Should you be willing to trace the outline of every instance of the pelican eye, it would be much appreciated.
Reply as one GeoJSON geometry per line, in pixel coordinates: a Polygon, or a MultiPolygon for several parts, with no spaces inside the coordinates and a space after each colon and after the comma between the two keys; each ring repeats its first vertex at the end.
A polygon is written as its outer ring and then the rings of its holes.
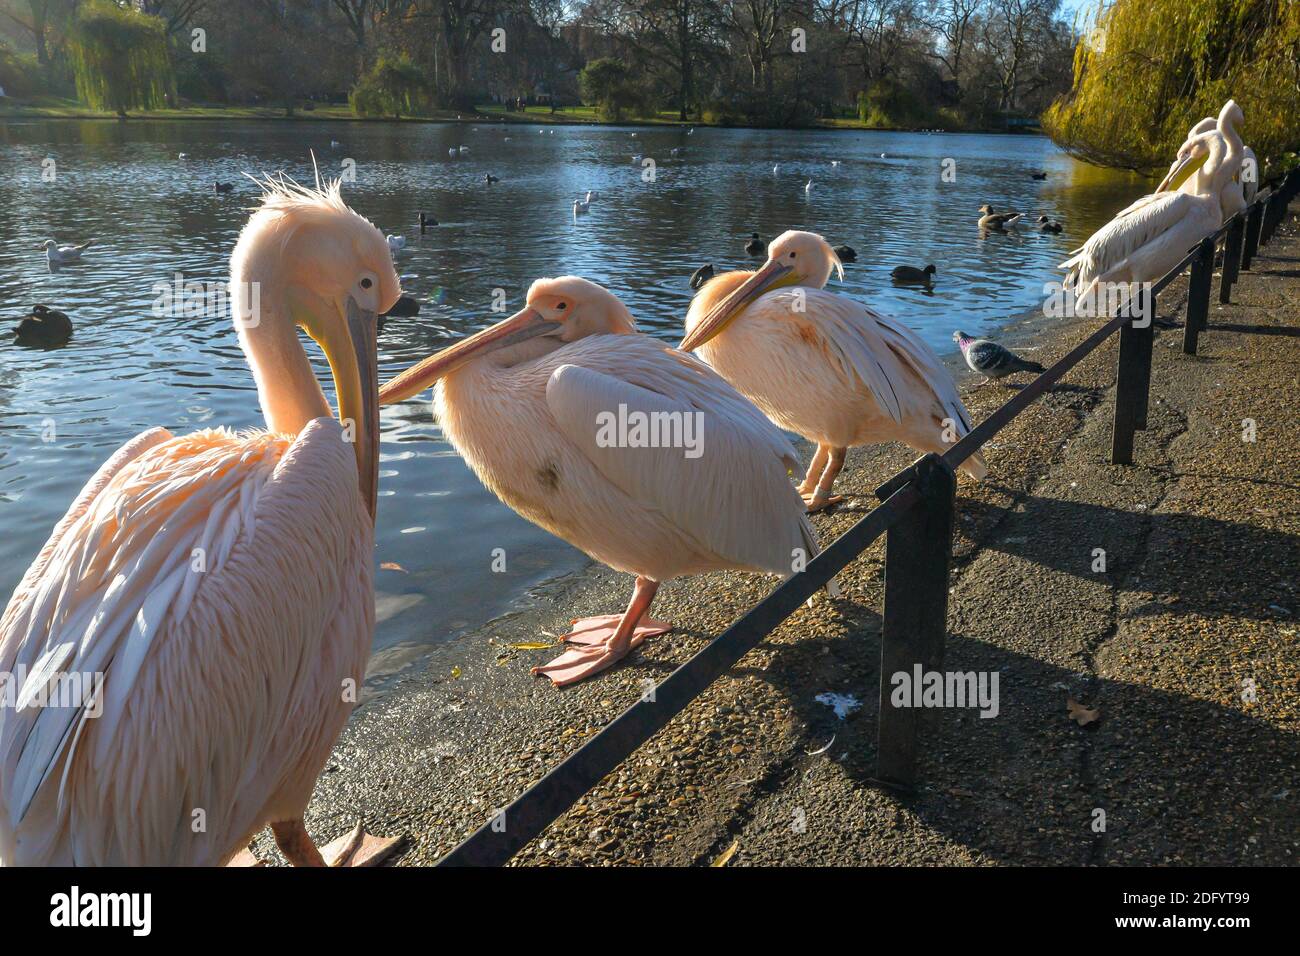
{"type": "Polygon", "coordinates": [[[789,254],[789,258],[793,259],[795,258],[797,254],[795,251],[791,251],[789,254]]]}
{"type": "Polygon", "coordinates": [[[373,283],[370,278],[366,277],[361,279],[360,284],[361,288],[365,289],[369,289],[372,287],[373,283]]]}
{"type": "Polygon", "coordinates": [[[557,310],[562,311],[567,308],[567,303],[561,302],[556,305],[557,310]]]}

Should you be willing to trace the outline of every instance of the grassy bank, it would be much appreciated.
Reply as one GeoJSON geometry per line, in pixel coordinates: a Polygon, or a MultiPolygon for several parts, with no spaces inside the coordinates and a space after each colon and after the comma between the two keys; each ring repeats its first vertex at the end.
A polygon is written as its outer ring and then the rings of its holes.
{"type": "MultiPolygon", "coordinates": [[[[174,109],[131,111],[129,119],[168,120],[247,120],[393,122],[392,117],[364,117],[356,115],[347,104],[317,104],[310,110],[298,109],[290,116],[280,106],[219,106],[191,105],[174,109]]],[[[498,105],[482,105],[471,111],[446,110],[415,116],[401,116],[399,122],[482,122],[539,123],[551,125],[601,125],[606,123],[592,106],[563,107],[552,111],[549,107],[535,106],[517,110],[498,105]]],[[[25,118],[48,119],[117,119],[113,112],[95,110],[75,100],[57,97],[38,97],[30,100],[0,99],[0,119],[25,118]]],[[[651,117],[625,117],[617,125],[644,126],[741,127],[745,124],[711,123],[698,120],[680,121],[677,111],[663,110],[651,117]]],[[[798,128],[894,131],[913,131],[918,127],[866,121],[850,117],[818,119],[813,126],[798,128]]],[[[949,127],[945,131],[1001,133],[1011,131],[1003,128],[979,128],[949,127]]],[[[1038,132],[1023,129],[1016,132],[1038,132]]]]}

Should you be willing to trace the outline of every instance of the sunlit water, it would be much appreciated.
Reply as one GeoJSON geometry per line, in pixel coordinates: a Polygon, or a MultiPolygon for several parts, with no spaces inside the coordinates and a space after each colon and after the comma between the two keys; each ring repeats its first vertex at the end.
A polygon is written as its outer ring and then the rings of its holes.
{"type": "MultiPolygon", "coordinates": [[[[256,191],[240,173],[280,171],[310,181],[310,148],[328,174],[355,160],[356,183],[345,188],[348,201],[387,233],[405,233],[409,243],[396,262],[405,290],[424,302],[419,318],[390,321],[379,343],[384,377],[493,319],[494,289],[504,290],[508,310],[517,309],[530,282],[541,275],[578,274],[607,285],[628,302],[642,329],[676,343],[690,295],[688,275],[707,261],[720,270],[752,265],[742,248],[752,231],[770,239],[789,227],[806,228],[857,249],[841,290],[902,317],[940,351],[950,350],[953,329],[983,332],[1035,306],[1061,258],[1144,186],[1139,180],[1075,164],[1042,138],[974,135],[649,129],[316,123],[15,122],[0,125],[0,314],[16,317],[37,301],[68,312],[77,328],[71,345],[48,353],[0,346],[0,596],[6,598],[82,484],[114,449],[147,427],[258,426],[261,421],[255,390],[227,317],[156,317],[157,283],[223,280],[230,252],[256,191]],[[1062,219],[1064,233],[977,237],[977,207],[984,202],[1062,219]],[[49,236],[64,242],[97,239],[81,264],[50,274],[36,245],[49,236]],[[934,295],[891,285],[888,272],[897,264],[939,267],[934,295]],[[573,220],[571,200],[590,189],[598,193],[589,214],[573,220]],[[424,237],[415,226],[420,210],[441,221],[424,237]],[[635,153],[655,159],[655,181],[646,182],[635,153]],[[234,193],[215,194],[213,180],[237,183],[234,193]],[[54,182],[42,181],[45,159],[54,159],[54,182]]],[[[384,412],[377,559],[401,568],[377,571],[379,625],[372,676],[390,672],[421,649],[505,610],[532,585],[583,565],[584,556],[519,518],[480,486],[432,424],[426,397],[384,412]],[[505,552],[505,573],[492,572],[494,548],[505,552]]],[[[319,375],[328,382],[327,366],[312,345],[319,375]]]]}

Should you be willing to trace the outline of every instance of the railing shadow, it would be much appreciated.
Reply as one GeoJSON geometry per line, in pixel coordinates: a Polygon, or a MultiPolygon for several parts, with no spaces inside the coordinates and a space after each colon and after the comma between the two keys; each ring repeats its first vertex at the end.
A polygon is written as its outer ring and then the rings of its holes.
{"type": "MultiPolygon", "coordinates": [[[[889,794],[918,817],[921,827],[970,848],[976,857],[1011,864],[1231,865],[1293,862],[1295,770],[1300,754],[1296,738],[1243,709],[1137,683],[1106,680],[1097,687],[1077,672],[959,632],[948,636],[943,670],[999,674],[999,715],[984,720],[976,710],[926,710],[923,720],[926,743],[920,767],[925,784],[911,795],[889,794]],[[1072,695],[1101,710],[1100,722],[1080,728],[1067,717],[1066,698],[1072,695]],[[1096,809],[1105,811],[1105,833],[1093,832],[1096,809]]],[[[798,773],[832,761],[850,792],[875,788],[880,640],[879,618],[842,638],[779,645],[768,667],[748,672],[767,681],[791,701],[807,742],[792,758],[798,773]],[[825,691],[857,695],[863,708],[844,721],[814,698],[825,691]],[[835,744],[823,755],[807,756],[833,738],[835,744]]],[[[842,829],[844,794],[831,787],[822,796],[803,788],[789,797],[792,804],[754,818],[787,831],[797,810],[809,828],[842,829]]],[[[800,839],[774,832],[787,863],[863,863],[858,846],[843,860],[825,859],[826,841],[807,841],[808,859],[800,859],[800,839]]]]}

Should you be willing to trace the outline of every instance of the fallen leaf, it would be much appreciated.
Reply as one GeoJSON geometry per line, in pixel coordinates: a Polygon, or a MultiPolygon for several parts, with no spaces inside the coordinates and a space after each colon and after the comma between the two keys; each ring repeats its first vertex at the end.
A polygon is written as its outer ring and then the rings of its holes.
{"type": "Polygon", "coordinates": [[[454,679],[458,679],[461,675],[461,670],[459,666],[454,666],[451,671],[451,677],[454,679]]]}
{"type": "Polygon", "coordinates": [[[550,648],[554,645],[543,642],[521,642],[508,645],[514,649],[523,650],[537,650],[550,648]]]}
{"type": "Polygon", "coordinates": [[[1100,708],[1091,709],[1079,703],[1071,697],[1067,697],[1067,712],[1070,718],[1080,726],[1085,726],[1100,719],[1100,708]]]}
{"type": "Polygon", "coordinates": [[[735,840],[721,855],[710,864],[711,867],[725,867],[738,850],[739,845],[739,841],[735,840]]]}
{"type": "Polygon", "coordinates": [[[408,573],[404,567],[395,562],[382,562],[380,566],[380,570],[388,570],[399,571],[404,573],[408,573]]]}

